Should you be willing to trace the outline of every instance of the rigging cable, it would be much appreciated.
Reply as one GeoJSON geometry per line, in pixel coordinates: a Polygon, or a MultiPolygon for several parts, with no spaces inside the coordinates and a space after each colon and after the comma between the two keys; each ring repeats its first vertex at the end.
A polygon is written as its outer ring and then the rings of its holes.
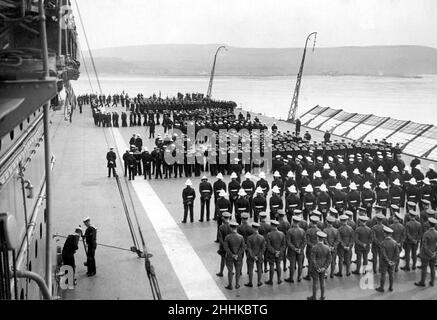
{"type": "Polygon", "coordinates": [[[87,65],[85,61],[85,56],[84,58],[83,52],[81,48],[80,44],[78,44],[79,48],[79,50],[83,63],[87,76],[89,83],[90,86],[93,93],[94,93],[94,91],[89,74],[87,65]]]}

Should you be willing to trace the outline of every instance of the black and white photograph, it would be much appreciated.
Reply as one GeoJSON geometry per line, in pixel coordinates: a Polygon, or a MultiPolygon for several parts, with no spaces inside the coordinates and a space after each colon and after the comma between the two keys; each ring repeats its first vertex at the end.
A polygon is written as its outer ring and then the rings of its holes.
{"type": "Polygon", "coordinates": [[[431,0],[77,0],[0,0],[0,301],[25,300],[92,301],[136,300],[138,310],[159,307],[162,318],[234,318],[238,316],[267,317],[288,305],[288,300],[310,306],[308,301],[436,300],[437,226],[437,1],[431,0]]]}

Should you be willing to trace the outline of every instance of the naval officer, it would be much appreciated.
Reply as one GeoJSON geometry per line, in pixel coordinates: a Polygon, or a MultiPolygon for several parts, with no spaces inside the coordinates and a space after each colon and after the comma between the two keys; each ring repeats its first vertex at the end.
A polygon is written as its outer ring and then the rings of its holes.
{"type": "Polygon", "coordinates": [[[87,260],[86,264],[87,268],[87,276],[94,276],[96,273],[95,250],[96,252],[97,243],[96,239],[97,229],[93,226],[91,224],[90,217],[86,217],[83,221],[86,227],[87,227],[85,233],[83,237],[85,240],[87,251],[86,249],[87,260]]]}

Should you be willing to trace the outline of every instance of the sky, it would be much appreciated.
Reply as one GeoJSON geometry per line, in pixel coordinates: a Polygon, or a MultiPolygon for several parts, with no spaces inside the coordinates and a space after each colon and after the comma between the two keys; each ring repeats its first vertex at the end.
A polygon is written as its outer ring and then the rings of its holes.
{"type": "MultiPolygon", "coordinates": [[[[200,0],[72,0],[77,1],[89,41],[91,49],[133,45],[156,44],[226,44],[231,46],[259,48],[276,47],[303,47],[307,34],[317,31],[317,47],[381,45],[420,45],[437,47],[437,0],[431,0],[200,0]]],[[[85,47],[83,31],[77,14],[76,3],[72,7],[82,47],[85,47]]]]}

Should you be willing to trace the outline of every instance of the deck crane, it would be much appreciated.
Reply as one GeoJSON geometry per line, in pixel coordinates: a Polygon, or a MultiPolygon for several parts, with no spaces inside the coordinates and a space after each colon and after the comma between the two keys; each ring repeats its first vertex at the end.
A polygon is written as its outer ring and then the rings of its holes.
{"type": "Polygon", "coordinates": [[[224,48],[227,52],[227,48],[224,46],[219,46],[215,54],[212,68],[210,78],[209,84],[207,92],[207,98],[210,99],[211,97],[212,88],[214,76],[215,70],[216,61],[218,52],[222,49],[224,48]]]}
{"type": "Polygon", "coordinates": [[[313,32],[308,35],[306,39],[305,46],[302,59],[297,78],[295,89],[288,116],[287,121],[290,122],[294,122],[296,119],[296,114],[298,106],[298,102],[300,87],[303,71],[308,41],[309,41],[312,35],[314,35],[314,40],[313,47],[312,51],[314,52],[315,45],[316,41],[317,32],[313,32]]]}

